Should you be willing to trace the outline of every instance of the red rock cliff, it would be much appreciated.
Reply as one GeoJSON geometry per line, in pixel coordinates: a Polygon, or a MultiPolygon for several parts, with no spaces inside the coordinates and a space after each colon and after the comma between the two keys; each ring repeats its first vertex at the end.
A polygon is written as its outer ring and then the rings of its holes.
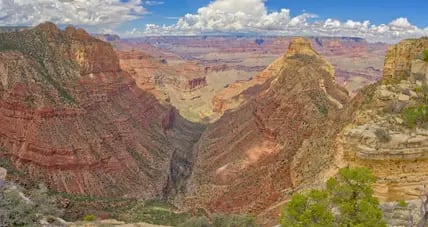
{"type": "Polygon", "coordinates": [[[263,216],[270,206],[274,208],[288,197],[287,191],[291,191],[303,184],[313,183],[318,175],[331,161],[332,156],[331,151],[332,141],[344,120],[341,116],[349,98],[346,91],[334,83],[334,71],[331,65],[327,62],[312,49],[308,40],[297,38],[291,42],[289,53],[276,61],[273,78],[262,84],[256,97],[234,111],[228,112],[217,122],[207,128],[195,149],[196,160],[187,193],[189,206],[203,206],[213,212],[250,213],[263,216]]]}
{"type": "Polygon", "coordinates": [[[46,23],[28,31],[0,34],[0,142],[1,150],[17,168],[25,172],[32,180],[44,180],[51,189],[68,193],[101,196],[127,196],[147,198],[159,197],[171,190],[171,168],[180,168],[180,163],[171,164],[172,155],[184,156],[201,130],[196,126],[188,123],[177,116],[173,108],[159,104],[153,96],[139,89],[132,78],[120,69],[118,59],[110,45],[91,37],[83,30],[70,27],[63,32],[50,23],[46,23]]]}

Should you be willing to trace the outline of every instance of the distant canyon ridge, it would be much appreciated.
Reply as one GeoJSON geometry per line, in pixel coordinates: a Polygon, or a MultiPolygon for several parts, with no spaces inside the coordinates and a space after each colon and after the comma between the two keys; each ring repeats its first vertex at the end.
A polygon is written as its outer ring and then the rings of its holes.
{"type": "MultiPolygon", "coordinates": [[[[216,36],[196,36],[194,37],[148,37],[132,39],[113,40],[113,46],[118,51],[122,69],[129,71],[137,81],[137,85],[152,92],[157,97],[162,100],[167,100],[179,110],[182,116],[191,121],[198,122],[212,122],[218,119],[226,110],[235,108],[245,101],[247,96],[252,96],[256,93],[242,94],[247,88],[264,83],[270,77],[263,70],[286,52],[292,37],[250,37],[216,36]]],[[[309,39],[314,49],[326,58],[335,68],[336,81],[347,89],[353,96],[361,88],[381,79],[384,58],[388,45],[383,43],[368,43],[365,39],[349,37],[311,37],[309,39]]]]}

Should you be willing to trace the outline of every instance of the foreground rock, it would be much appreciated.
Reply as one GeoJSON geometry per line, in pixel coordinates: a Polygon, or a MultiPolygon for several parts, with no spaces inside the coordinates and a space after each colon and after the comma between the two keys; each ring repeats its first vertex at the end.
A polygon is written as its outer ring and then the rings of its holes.
{"type": "Polygon", "coordinates": [[[346,91],[334,82],[334,68],[312,49],[309,41],[301,38],[294,38],[290,45],[290,52],[274,62],[274,75],[271,80],[260,85],[258,95],[235,111],[228,112],[218,121],[207,128],[195,150],[196,160],[188,187],[186,204],[191,207],[202,206],[213,212],[226,213],[249,213],[257,215],[277,215],[276,210],[288,197],[288,193],[303,185],[324,180],[317,177],[333,160],[332,147],[336,133],[341,129],[348,115],[345,111],[349,97],[346,91]]]}
{"type": "Polygon", "coordinates": [[[375,188],[375,195],[383,201],[414,200],[425,194],[424,189],[428,183],[428,131],[424,125],[409,126],[406,122],[404,113],[406,108],[411,107],[426,105],[426,95],[423,90],[428,74],[424,68],[428,63],[417,60],[423,50],[428,49],[428,39],[421,39],[417,40],[405,40],[390,49],[386,57],[384,76],[380,84],[364,91],[368,99],[363,108],[357,112],[352,124],[347,126],[340,134],[338,138],[338,161],[344,165],[366,166],[371,168],[378,179],[375,188]]]}
{"type": "Polygon", "coordinates": [[[53,190],[62,192],[95,196],[118,196],[148,198],[163,197],[173,192],[186,173],[178,174],[177,168],[186,170],[188,156],[194,141],[199,137],[200,127],[189,123],[176,114],[175,109],[166,105],[162,105],[151,95],[139,89],[132,78],[120,68],[118,59],[110,44],[91,37],[83,30],[70,27],[62,31],[49,22],[30,30],[17,33],[0,33],[0,143],[2,155],[10,159],[15,167],[28,174],[26,177],[33,181],[43,180],[53,190]]]}

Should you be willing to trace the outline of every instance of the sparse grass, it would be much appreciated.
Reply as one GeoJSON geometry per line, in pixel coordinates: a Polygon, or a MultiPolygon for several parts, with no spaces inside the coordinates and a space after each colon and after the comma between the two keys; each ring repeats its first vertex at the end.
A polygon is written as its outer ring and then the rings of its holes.
{"type": "MultiPolygon", "coordinates": [[[[10,176],[21,176],[25,175],[25,172],[19,170],[15,168],[8,158],[6,157],[0,156],[0,167],[5,168],[10,176]]],[[[0,147],[0,154],[3,153],[7,152],[6,151],[5,149],[0,147]]]]}
{"type": "Polygon", "coordinates": [[[151,202],[142,203],[136,206],[129,211],[130,216],[127,222],[144,222],[161,225],[169,225],[176,226],[184,222],[192,217],[189,213],[182,213],[174,212],[168,204],[162,203],[158,201],[153,201],[151,202]]]}
{"type": "Polygon", "coordinates": [[[326,117],[328,116],[329,110],[327,103],[325,99],[325,96],[320,94],[316,92],[313,92],[309,94],[310,97],[317,108],[319,113],[324,117],[326,117]]]}
{"type": "Polygon", "coordinates": [[[322,105],[317,105],[317,107],[320,113],[325,117],[327,116],[329,111],[328,108],[322,105]]]}
{"type": "Polygon", "coordinates": [[[86,215],[83,219],[83,221],[88,222],[92,222],[96,220],[96,219],[95,215],[86,215]]]}
{"type": "Polygon", "coordinates": [[[422,53],[422,60],[426,62],[428,62],[428,50],[424,50],[422,53]]]}
{"type": "Polygon", "coordinates": [[[416,87],[414,91],[422,98],[424,102],[428,102],[428,85],[422,85],[424,86],[416,87]]]}
{"type": "Polygon", "coordinates": [[[406,208],[408,205],[409,204],[405,201],[403,200],[399,200],[401,201],[398,201],[397,206],[402,208],[406,208]]]}
{"type": "Polygon", "coordinates": [[[177,226],[180,227],[253,227],[257,226],[256,222],[254,218],[250,216],[236,215],[232,215],[214,214],[211,220],[204,216],[198,217],[194,217],[189,219],[185,222],[177,226]]]}
{"type": "Polygon", "coordinates": [[[411,128],[422,125],[428,122],[428,105],[420,105],[422,106],[412,107],[406,108],[403,113],[404,124],[408,127],[411,128]]]}

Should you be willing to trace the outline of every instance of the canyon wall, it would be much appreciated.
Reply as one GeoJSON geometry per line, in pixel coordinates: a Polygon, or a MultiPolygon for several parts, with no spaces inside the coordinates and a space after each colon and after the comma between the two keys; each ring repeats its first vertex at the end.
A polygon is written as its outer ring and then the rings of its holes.
{"type": "Polygon", "coordinates": [[[421,60],[422,51],[428,49],[428,39],[405,40],[388,50],[385,60],[385,66],[383,80],[377,85],[363,91],[368,98],[363,106],[357,113],[351,125],[346,126],[337,139],[338,147],[337,158],[339,165],[366,166],[372,169],[377,178],[375,189],[375,195],[382,201],[390,201],[418,199],[424,193],[428,180],[428,131],[422,122],[412,126],[411,113],[406,109],[414,107],[422,107],[427,104],[425,87],[428,76],[428,63],[421,60]]]}
{"type": "Polygon", "coordinates": [[[316,177],[331,163],[334,156],[332,147],[336,133],[340,130],[349,115],[345,113],[349,97],[347,91],[335,83],[333,66],[314,51],[309,41],[301,38],[294,38],[289,46],[289,52],[274,63],[274,70],[267,70],[266,73],[274,73],[267,82],[261,84],[257,96],[235,110],[226,112],[223,117],[205,130],[194,151],[195,159],[192,175],[188,183],[186,205],[196,207],[201,206],[212,212],[250,213],[256,215],[264,215],[270,209],[276,211],[290,193],[300,186],[323,180],[316,177]]]}
{"type": "Polygon", "coordinates": [[[43,181],[53,190],[67,193],[106,197],[111,196],[135,197],[149,199],[162,197],[176,190],[175,186],[187,176],[178,177],[172,174],[177,168],[186,169],[188,165],[187,161],[179,162],[171,162],[172,157],[188,157],[193,144],[199,137],[201,127],[183,120],[172,106],[160,104],[154,96],[138,88],[134,80],[120,68],[119,61],[111,45],[91,37],[83,30],[70,27],[62,31],[50,23],[46,23],[26,31],[0,34],[0,143],[2,155],[7,158],[32,181],[43,181]]]}

